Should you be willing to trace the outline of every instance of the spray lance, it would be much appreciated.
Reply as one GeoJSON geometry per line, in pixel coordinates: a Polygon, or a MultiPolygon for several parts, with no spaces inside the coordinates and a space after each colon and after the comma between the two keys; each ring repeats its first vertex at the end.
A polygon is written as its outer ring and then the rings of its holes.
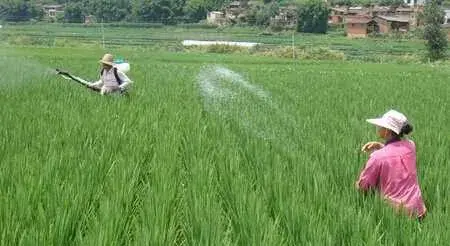
{"type": "Polygon", "coordinates": [[[100,91],[101,90],[97,88],[89,87],[90,83],[87,81],[83,79],[76,76],[70,74],[69,72],[61,70],[57,68],[56,67],[57,74],[62,76],[63,77],[67,79],[70,79],[92,90],[96,91],[100,91]]]}

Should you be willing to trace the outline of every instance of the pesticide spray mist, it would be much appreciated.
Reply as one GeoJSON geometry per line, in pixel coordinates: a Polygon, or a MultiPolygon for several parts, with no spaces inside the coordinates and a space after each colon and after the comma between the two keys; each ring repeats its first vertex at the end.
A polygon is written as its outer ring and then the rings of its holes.
{"type": "Polygon", "coordinates": [[[2,56],[0,59],[0,74],[2,74],[0,85],[7,85],[9,86],[41,81],[46,81],[55,74],[55,70],[36,61],[29,58],[12,56],[2,56]]]}
{"type": "Polygon", "coordinates": [[[297,147],[296,140],[291,138],[297,124],[292,116],[282,111],[273,100],[269,92],[256,85],[252,84],[241,75],[231,70],[221,66],[203,66],[197,78],[198,84],[203,100],[205,110],[209,112],[217,115],[223,119],[229,119],[237,123],[241,129],[267,141],[271,141],[287,151],[293,150],[297,147]]]}

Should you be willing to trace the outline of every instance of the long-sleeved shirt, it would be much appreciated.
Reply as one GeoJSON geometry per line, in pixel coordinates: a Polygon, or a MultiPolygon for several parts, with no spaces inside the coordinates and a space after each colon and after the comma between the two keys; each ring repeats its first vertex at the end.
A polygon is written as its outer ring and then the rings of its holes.
{"type": "Polygon", "coordinates": [[[397,209],[406,209],[409,215],[414,215],[421,218],[426,212],[426,208],[422,198],[422,195],[417,176],[416,161],[416,150],[415,143],[410,140],[400,140],[388,143],[382,148],[372,153],[369,159],[361,173],[358,182],[359,188],[363,190],[374,188],[380,191],[383,196],[397,209]]]}
{"type": "Polygon", "coordinates": [[[117,70],[118,77],[121,79],[122,83],[120,86],[114,74],[114,72],[113,68],[112,68],[108,70],[104,70],[102,75],[100,75],[100,79],[92,84],[94,86],[102,86],[114,88],[120,87],[121,88],[125,88],[131,84],[132,82],[128,77],[127,75],[126,75],[118,69],[117,70]]]}

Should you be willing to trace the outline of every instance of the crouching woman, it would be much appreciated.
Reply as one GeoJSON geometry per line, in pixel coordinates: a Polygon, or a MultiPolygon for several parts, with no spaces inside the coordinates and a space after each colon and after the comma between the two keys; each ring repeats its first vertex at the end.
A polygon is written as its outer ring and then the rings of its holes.
{"type": "Polygon", "coordinates": [[[416,162],[416,150],[415,143],[411,140],[404,137],[412,132],[413,128],[405,116],[401,113],[391,109],[380,118],[366,120],[370,123],[376,126],[378,135],[380,138],[384,139],[384,143],[376,142],[368,142],[363,146],[362,151],[370,153],[370,157],[360,174],[359,178],[356,183],[356,188],[362,191],[375,190],[394,207],[397,212],[404,213],[412,217],[422,220],[426,214],[427,210],[423,201],[417,175],[416,162]]]}

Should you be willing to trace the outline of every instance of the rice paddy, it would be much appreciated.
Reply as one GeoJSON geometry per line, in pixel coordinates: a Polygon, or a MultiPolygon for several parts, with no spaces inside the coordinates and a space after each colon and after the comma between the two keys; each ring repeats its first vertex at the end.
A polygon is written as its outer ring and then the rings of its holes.
{"type": "Polygon", "coordinates": [[[442,66],[357,63],[341,61],[308,61],[236,55],[203,54],[137,50],[123,47],[109,49],[66,47],[61,48],[4,46],[0,50],[0,113],[0,169],[0,241],[2,245],[445,245],[449,240],[449,168],[450,146],[449,121],[450,87],[448,81],[450,70],[442,66]],[[377,116],[392,108],[405,112],[414,127],[412,138],[418,146],[418,176],[429,213],[423,224],[396,214],[376,195],[364,196],[354,189],[354,183],[368,156],[359,149],[366,141],[376,140],[375,129],[366,123],[364,119],[377,116]],[[63,68],[91,82],[98,78],[99,66],[98,61],[105,52],[126,57],[131,63],[130,78],[135,81],[130,97],[101,96],[53,73],[54,68],[63,68]]]}

